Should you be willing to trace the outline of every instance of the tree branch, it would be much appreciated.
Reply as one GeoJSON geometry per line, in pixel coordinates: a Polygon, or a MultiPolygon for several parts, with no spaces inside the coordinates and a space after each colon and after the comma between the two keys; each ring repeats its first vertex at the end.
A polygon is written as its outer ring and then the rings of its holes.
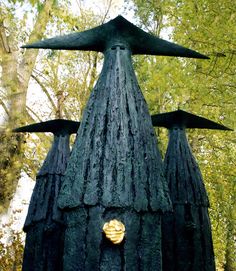
{"type": "Polygon", "coordinates": [[[0,43],[3,51],[7,52],[5,53],[9,53],[11,52],[9,44],[7,38],[5,31],[5,28],[2,21],[0,21],[0,43]]]}
{"type": "Polygon", "coordinates": [[[31,75],[31,76],[38,84],[41,88],[42,90],[46,95],[52,106],[54,111],[55,111],[56,114],[57,111],[57,107],[54,102],[52,98],[47,89],[43,84],[37,77],[32,74],[31,75]]]}
{"type": "Polygon", "coordinates": [[[1,98],[0,101],[0,106],[1,104],[3,108],[8,116],[9,116],[9,112],[6,105],[5,104],[2,100],[1,98]]]}
{"type": "Polygon", "coordinates": [[[108,2],[108,6],[106,10],[102,19],[101,24],[105,24],[104,23],[110,10],[112,4],[112,0],[109,0],[108,2]]]}
{"type": "Polygon", "coordinates": [[[27,112],[28,117],[32,120],[35,121],[31,116],[29,113],[29,112],[33,114],[31,115],[34,115],[41,123],[42,121],[42,120],[30,107],[26,106],[27,112]]]}

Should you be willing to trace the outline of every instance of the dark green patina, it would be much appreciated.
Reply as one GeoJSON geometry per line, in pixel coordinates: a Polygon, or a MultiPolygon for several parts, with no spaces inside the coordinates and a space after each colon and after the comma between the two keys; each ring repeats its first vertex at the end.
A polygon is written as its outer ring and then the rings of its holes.
{"type": "Polygon", "coordinates": [[[62,270],[62,263],[64,243],[64,238],[65,224],[62,212],[57,206],[57,198],[61,186],[62,180],[70,153],[69,142],[70,133],[76,133],[81,123],[60,119],[49,121],[33,124],[15,129],[14,132],[28,132],[32,133],[39,132],[50,132],[54,134],[54,138],[51,149],[50,149],[44,162],[36,177],[36,182],[31,199],[28,212],[24,226],[24,230],[26,233],[26,238],[23,262],[22,271],[58,271],[62,270]]]}
{"type": "Polygon", "coordinates": [[[145,32],[128,21],[123,16],[119,16],[114,19],[102,25],[87,31],[75,33],[44,40],[30,44],[22,46],[22,48],[38,48],[60,50],[80,50],[104,52],[109,48],[117,45],[121,45],[133,54],[147,54],[152,55],[175,56],[193,58],[209,59],[208,57],[197,52],[173,43],[167,41],[145,32]]]}
{"type": "Polygon", "coordinates": [[[181,110],[165,113],[152,116],[153,124],[157,126],[169,128],[169,142],[164,163],[164,169],[170,192],[174,212],[165,214],[162,218],[162,236],[163,266],[163,271],[215,271],[215,266],[211,230],[210,222],[208,212],[209,203],[207,194],[199,167],[192,153],[186,137],[185,130],[187,128],[230,130],[229,128],[209,120],[181,110]]]}
{"type": "Polygon", "coordinates": [[[88,50],[104,52],[104,62],[101,74],[92,92],[84,112],[83,117],[66,171],[64,181],[58,199],[59,206],[64,210],[66,218],[66,226],[63,271],[114,270],[127,270],[131,271],[162,270],[161,241],[161,213],[172,210],[166,182],[163,176],[163,166],[160,154],[157,148],[157,141],[147,106],[138,84],[132,65],[131,54],[145,54],[202,58],[208,58],[196,52],[153,36],[141,30],[126,20],[122,16],[118,17],[103,25],[87,31],[54,38],[23,46],[27,48],[42,48],[72,50],[88,50]],[[106,239],[101,231],[104,223],[114,218],[120,220],[126,227],[125,240],[119,245],[115,246],[106,239]]]}

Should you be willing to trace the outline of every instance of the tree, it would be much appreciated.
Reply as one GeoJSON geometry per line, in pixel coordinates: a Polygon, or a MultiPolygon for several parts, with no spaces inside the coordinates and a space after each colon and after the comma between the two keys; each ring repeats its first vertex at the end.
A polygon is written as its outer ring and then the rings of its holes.
{"type": "MultiPolygon", "coordinates": [[[[0,6],[0,38],[1,66],[2,70],[1,75],[1,89],[4,100],[1,98],[1,103],[7,115],[6,127],[10,129],[15,126],[24,124],[29,116],[26,109],[26,99],[29,81],[39,51],[25,51],[22,56],[18,46],[19,43],[26,39],[25,32],[25,18],[28,14],[26,13],[22,20],[18,20],[14,17],[17,7],[14,0],[7,3],[2,3],[0,6]]],[[[0,172],[1,185],[0,186],[0,211],[5,210],[8,205],[16,186],[17,181],[19,177],[22,158],[22,148],[23,136],[15,136],[6,132],[0,137],[1,145],[1,154],[2,152],[0,163],[1,167],[0,172]]],[[[28,1],[33,7],[37,6],[36,17],[33,29],[29,36],[29,41],[33,41],[42,38],[43,35],[50,17],[51,10],[54,4],[54,0],[46,0],[42,3],[39,1],[28,1]]],[[[23,5],[24,1],[19,1],[18,5],[23,5]]]]}
{"type": "Polygon", "coordinates": [[[0,240],[1,238],[0,247],[0,270],[9,271],[20,271],[21,269],[23,252],[24,246],[22,241],[23,237],[21,233],[17,231],[11,229],[12,223],[11,221],[9,224],[7,224],[3,225],[0,231],[0,240]],[[9,235],[9,239],[6,243],[6,240],[3,239],[7,236],[5,235],[9,235]],[[10,234],[9,231],[9,227],[10,229],[10,234]]]}

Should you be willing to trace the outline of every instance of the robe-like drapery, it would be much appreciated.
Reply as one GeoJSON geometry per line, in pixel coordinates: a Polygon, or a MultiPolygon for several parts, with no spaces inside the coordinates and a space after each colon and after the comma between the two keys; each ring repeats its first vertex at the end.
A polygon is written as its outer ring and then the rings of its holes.
{"type": "Polygon", "coordinates": [[[63,260],[64,238],[65,225],[62,212],[57,205],[57,199],[70,152],[69,143],[69,135],[55,135],[53,145],[46,158],[42,167],[36,177],[36,182],[31,199],[28,212],[24,226],[24,230],[26,233],[26,238],[22,270],[25,271],[63,271],[63,260]]]}
{"type": "Polygon", "coordinates": [[[101,270],[161,270],[161,239],[160,214],[170,209],[170,203],[167,186],[163,174],[163,166],[160,154],[157,148],[157,141],[146,103],[138,85],[131,62],[131,51],[125,46],[121,44],[107,49],[103,67],[100,77],[92,92],[85,110],[81,124],[65,175],[65,179],[59,197],[59,207],[65,209],[67,224],[65,236],[64,265],[64,271],[101,270]],[[104,223],[114,218],[120,220],[126,227],[125,239],[121,245],[114,245],[103,236],[102,229],[104,223]]]}
{"type": "Polygon", "coordinates": [[[192,153],[185,134],[185,129],[176,127],[169,130],[169,142],[164,163],[165,169],[165,173],[169,188],[174,211],[173,213],[165,214],[162,219],[162,233],[163,271],[214,271],[215,267],[211,228],[208,211],[209,203],[207,194],[199,167],[192,153]]]}

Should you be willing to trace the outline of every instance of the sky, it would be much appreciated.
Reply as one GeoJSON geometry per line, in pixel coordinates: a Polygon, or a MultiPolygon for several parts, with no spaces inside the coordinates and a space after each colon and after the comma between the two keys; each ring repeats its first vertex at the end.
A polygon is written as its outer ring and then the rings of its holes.
{"type": "MultiPolygon", "coordinates": [[[[84,0],[80,1],[76,0],[72,0],[72,3],[75,9],[75,13],[79,12],[78,10],[79,2],[83,3],[83,6],[90,9],[94,11],[94,13],[99,15],[104,13],[104,12],[107,8],[109,5],[109,3],[111,3],[111,7],[109,12],[111,19],[119,15],[120,15],[124,14],[125,7],[129,6],[127,4],[124,0],[84,0]]],[[[132,10],[128,10],[130,11],[125,14],[126,20],[127,19],[134,23],[134,18],[132,10]]]]}

